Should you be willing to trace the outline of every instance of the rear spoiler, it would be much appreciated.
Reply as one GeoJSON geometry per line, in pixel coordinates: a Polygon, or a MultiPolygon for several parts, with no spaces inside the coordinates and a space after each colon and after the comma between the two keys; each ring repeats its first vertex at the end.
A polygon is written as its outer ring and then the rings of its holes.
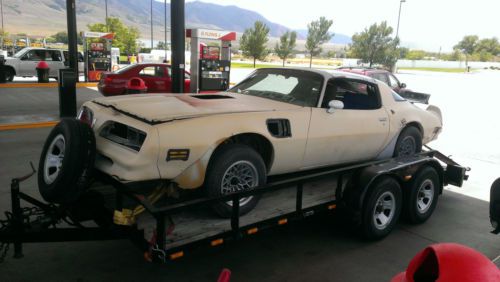
{"type": "Polygon", "coordinates": [[[404,98],[411,102],[426,104],[428,104],[431,95],[429,94],[421,93],[410,91],[402,91],[399,95],[404,98]]]}

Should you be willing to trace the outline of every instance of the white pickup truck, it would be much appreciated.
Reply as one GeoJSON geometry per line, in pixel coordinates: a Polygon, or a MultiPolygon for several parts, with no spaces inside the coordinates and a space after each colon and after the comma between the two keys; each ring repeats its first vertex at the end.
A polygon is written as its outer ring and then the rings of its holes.
{"type": "MultiPolygon", "coordinates": [[[[36,76],[36,66],[41,61],[45,61],[50,67],[49,77],[58,79],[59,69],[67,68],[69,64],[68,60],[69,54],[67,50],[40,48],[33,48],[29,47],[21,50],[11,57],[7,57],[5,63],[7,67],[6,71],[7,71],[6,75],[7,81],[12,81],[15,76],[26,77],[36,76]]],[[[83,55],[79,53],[78,66],[79,73],[83,73],[84,68],[83,61],[83,55]]]]}

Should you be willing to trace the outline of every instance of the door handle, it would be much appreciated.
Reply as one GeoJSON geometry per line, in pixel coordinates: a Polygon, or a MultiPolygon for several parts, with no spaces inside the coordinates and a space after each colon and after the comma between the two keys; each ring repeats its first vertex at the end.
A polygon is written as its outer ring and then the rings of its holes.
{"type": "Polygon", "coordinates": [[[387,118],[385,117],[379,118],[379,121],[382,122],[386,122],[387,120],[387,118]]]}

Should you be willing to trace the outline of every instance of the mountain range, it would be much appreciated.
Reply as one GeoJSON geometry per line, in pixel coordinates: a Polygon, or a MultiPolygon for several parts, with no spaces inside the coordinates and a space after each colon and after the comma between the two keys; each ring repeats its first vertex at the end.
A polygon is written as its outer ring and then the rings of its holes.
{"type": "MultiPolygon", "coordinates": [[[[31,35],[49,35],[66,29],[66,0],[3,0],[5,29],[11,33],[25,33],[31,35]]],[[[187,2],[185,7],[186,17],[186,27],[197,28],[219,29],[241,32],[248,28],[252,27],[255,21],[263,21],[270,29],[270,36],[277,37],[290,29],[277,23],[272,22],[256,12],[240,8],[232,5],[227,6],[195,1],[197,2],[187,2]]],[[[142,38],[149,38],[151,25],[150,0],[107,0],[108,6],[108,16],[113,17],[119,17],[127,26],[135,26],[140,30],[142,38]]],[[[104,22],[105,16],[105,0],[77,0],[76,5],[78,30],[86,30],[87,25],[98,22],[104,22]]],[[[153,23],[154,37],[163,39],[165,14],[163,2],[153,1],[153,23]]],[[[350,36],[337,34],[332,39],[332,43],[345,44],[350,43],[350,36]]],[[[307,34],[307,30],[298,30],[299,39],[304,39],[307,34]]],[[[167,3],[167,15],[168,25],[170,25],[170,4],[167,3]]]]}

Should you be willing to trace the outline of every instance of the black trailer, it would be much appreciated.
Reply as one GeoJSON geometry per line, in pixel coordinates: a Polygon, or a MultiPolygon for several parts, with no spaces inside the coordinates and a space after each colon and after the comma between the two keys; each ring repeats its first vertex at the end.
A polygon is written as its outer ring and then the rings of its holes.
{"type": "Polygon", "coordinates": [[[250,236],[264,229],[285,224],[318,214],[340,210],[368,239],[380,239],[391,232],[402,213],[411,222],[420,224],[429,218],[436,207],[438,196],[446,185],[461,186],[467,178],[466,169],[437,151],[428,148],[423,152],[411,157],[365,162],[319,169],[269,178],[267,184],[254,190],[237,193],[217,198],[195,197],[172,199],[172,197],[152,197],[142,189],[147,183],[124,184],[103,173],[96,173],[97,183],[73,205],[55,205],[42,202],[20,191],[20,183],[35,173],[35,168],[29,175],[13,179],[11,185],[12,210],[5,212],[6,219],[0,221],[0,261],[4,259],[11,243],[14,247],[14,258],[23,257],[22,247],[24,243],[43,242],[106,240],[129,238],[139,246],[148,260],[163,262],[179,258],[200,247],[213,247],[250,236]],[[219,201],[232,201],[232,216],[226,220],[219,217],[206,208],[219,201]],[[239,212],[240,199],[262,194],[262,199],[253,211],[243,216],[239,212]]]}

